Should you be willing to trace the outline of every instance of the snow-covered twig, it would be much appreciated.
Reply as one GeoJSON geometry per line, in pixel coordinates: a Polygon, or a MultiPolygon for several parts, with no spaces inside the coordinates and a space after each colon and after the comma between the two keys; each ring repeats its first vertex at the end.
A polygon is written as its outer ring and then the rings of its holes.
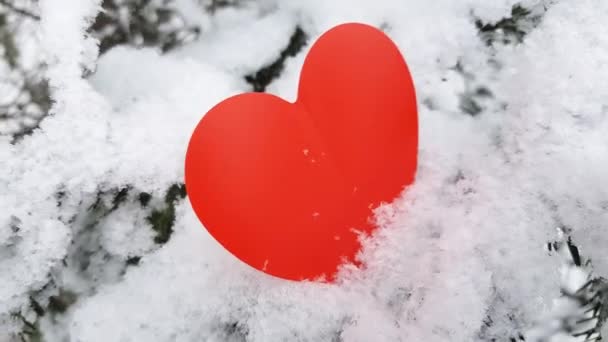
{"type": "Polygon", "coordinates": [[[30,18],[36,20],[40,20],[39,16],[25,9],[16,6],[7,0],[0,0],[0,5],[1,5],[7,8],[13,12],[30,18]]]}
{"type": "Polygon", "coordinates": [[[593,277],[590,267],[590,262],[581,263],[577,248],[573,246],[570,237],[567,241],[560,229],[560,240],[555,244],[556,250],[565,257],[565,262],[562,268],[562,278],[561,285],[562,296],[555,300],[552,312],[529,333],[528,337],[530,341],[543,342],[563,342],[567,341],[594,342],[602,340],[601,330],[608,317],[608,280],[600,277],[593,277]]]}

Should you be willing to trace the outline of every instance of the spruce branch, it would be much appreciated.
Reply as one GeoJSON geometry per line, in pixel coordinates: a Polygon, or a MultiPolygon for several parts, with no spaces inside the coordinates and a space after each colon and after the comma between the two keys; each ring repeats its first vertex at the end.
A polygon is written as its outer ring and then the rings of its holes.
{"type": "Polygon", "coordinates": [[[559,229],[560,238],[553,245],[565,260],[562,269],[561,291],[562,296],[555,300],[553,309],[549,315],[532,329],[528,335],[528,341],[543,342],[560,342],[564,341],[595,342],[602,340],[601,330],[608,317],[608,280],[601,277],[593,277],[590,260],[583,260],[579,254],[579,250],[572,241],[571,237],[566,237],[564,231],[559,229]]]}

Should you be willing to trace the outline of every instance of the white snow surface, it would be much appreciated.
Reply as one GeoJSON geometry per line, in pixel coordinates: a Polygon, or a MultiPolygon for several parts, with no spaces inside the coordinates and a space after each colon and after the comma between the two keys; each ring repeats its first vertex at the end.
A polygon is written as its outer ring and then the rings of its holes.
{"type": "MultiPolygon", "coordinates": [[[[418,0],[315,0],[247,1],[234,8],[221,9],[212,16],[188,12],[188,19],[206,24],[198,40],[167,54],[122,45],[97,58],[97,42],[85,33],[101,5],[99,0],[41,0],[41,40],[49,62],[48,71],[54,102],[51,114],[34,134],[13,145],[0,139],[0,341],[10,341],[23,326],[15,314],[32,319],[30,296],[47,300],[61,288],[76,293],[77,300],[62,313],[39,318],[38,325],[46,341],[469,341],[509,340],[531,329],[537,317],[549,311],[560,290],[560,262],[545,247],[555,239],[556,227],[567,227],[584,255],[592,260],[595,274],[608,276],[608,52],[608,1],[418,0]],[[156,244],[147,216],[152,208],[162,207],[165,191],[173,184],[183,182],[185,148],[193,128],[209,108],[229,96],[252,90],[243,77],[276,60],[298,25],[308,36],[307,47],[285,61],[285,69],[266,90],[293,101],[299,73],[307,49],[321,33],[338,23],[358,21],[384,28],[405,56],[414,80],[419,102],[420,144],[417,180],[398,200],[377,210],[377,233],[367,238],[360,256],[364,269],[345,268],[336,284],[282,281],[250,269],[220,247],[199,223],[187,199],[176,202],[174,231],[167,244],[156,244]],[[541,13],[541,19],[519,44],[487,46],[479,37],[475,19],[492,24],[509,15],[516,2],[541,13]],[[459,107],[461,94],[481,84],[493,93],[478,116],[465,115],[459,107]],[[128,187],[127,203],[99,218],[90,213],[98,196],[128,187]],[[77,260],[78,248],[90,249],[92,267],[85,272],[69,260],[77,260]],[[146,209],[136,201],[138,191],[153,195],[146,209]],[[125,267],[124,262],[134,256],[141,257],[139,264],[125,267]],[[101,220],[93,233],[87,232],[93,219],[101,220]]],[[[102,195],[106,208],[112,206],[112,195],[102,195]]]]}

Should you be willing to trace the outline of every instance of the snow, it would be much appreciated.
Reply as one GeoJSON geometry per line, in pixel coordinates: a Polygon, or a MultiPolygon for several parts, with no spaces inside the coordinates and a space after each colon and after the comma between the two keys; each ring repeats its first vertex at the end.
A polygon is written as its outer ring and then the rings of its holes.
{"type": "Polygon", "coordinates": [[[295,28],[295,15],[285,11],[278,11],[265,13],[259,9],[250,9],[228,14],[221,13],[214,20],[213,25],[197,43],[184,47],[177,55],[196,59],[226,70],[238,76],[252,73],[275,60],[279,57],[280,49],[288,44],[289,39],[295,28]],[[233,51],[240,51],[234,54],[233,51]]]}
{"type": "MultiPolygon", "coordinates": [[[[100,1],[65,0],[60,7],[53,0],[40,0],[40,41],[45,51],[54,105],[39,129],[15,145],[0,140],[0,257],[0,341],[15,339],[23,324],[14,314],[36,321],[46,341],[466,341],[518,338],[521,333],[534,342],[539,317],[551,312],[563,286],[562,261],[547,250],[547,243],[557,240],[556,226],[567,230],[586,258],[592,259],[594,275],[608,276],[607,244],[608,162],[607,114],[608,36],[603,22],[608,15],[608,2],[602,0],[558,1],[343,1],[299,0],[246,2],[210,13],[194,13],[195,6],[184,0],[175,3],[187,11],[187,21],[203,25],[200,39],[164,55],[152,48],[115,47],[99,58],[96,41],[85,32],[100,7],[100,1]],[[382,27],[404,53],[416,85],[420,119],[420,148],[417,180],[399,199],[376,210],[377,234],[365,238],[362,269],[343,268],[336,284],[285,282],[254,271],[223,250],[197,221],[187,199],[164,200],[170,185],[182,182],[185,148],[193,128],[207,110],[226,97],[252,89],[243,78],[277,59],[298,26],[307,34],[307,44],[293,57],[287,57],[282,74],[267,87],[269,92],[294,101],[299,72],[309,45],[329,27],[348,21],[359,21],[382,27]],[[479,37],[473,20],[495,23],[511,15],[511,8],[518,3],[543,15],[520,44],[487,46],[479,37]],[[169,242],[158,244],[148,218],[153,211],[173,208],[175,220],[169,242]],[[30,297],[45,307],[63,291],[74,292],[76,299],[65,311],[35,316],[30,297]],[[475,117],[462,112],[462,94],[469,94],[482,108],[475,117]],[[493,94],[490,98],[473,94],[482,85],[493,94]],[[150,203],[140,204],[142,192],[151,195],[150,203]],[[126,188],[123,201],[116,198],[126,188]]],[[[583,283],[568,283],[574,290],[583,283]]]]}

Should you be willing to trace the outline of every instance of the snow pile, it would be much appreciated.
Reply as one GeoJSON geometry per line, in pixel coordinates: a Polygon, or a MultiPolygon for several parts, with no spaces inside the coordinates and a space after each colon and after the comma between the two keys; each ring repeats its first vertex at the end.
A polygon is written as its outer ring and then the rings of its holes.
{"type": "Polygon", "coordinates": [[[594,274],[608,276],[606,221],[608,209],[608,136],[608,103],[608,37],[603,23],[608,14],[608,3],[602,0],[560,1],[406,1],[286,0],[244,1],[206,13],[195,1],[175,1],[186,19],[201,26],[199,39],[163,54],[153,48],[114,47],[98,58],[97,41],[86,32],[100,7],[100,1],[65,0],[60,7],[53,0],[41,0],[41,38],[49,63],[48,72],[54,103],[50,115],[33,134],[16,143],[1,140],[0,209],[0,341],[42,337],[47,341],[427,341],[523,340],[560,293],[560,259],[551,255],[557,227],[566,232],[592,262],[594,274]],[[223,98],[257,88],[294,100],[299,72],[309,45],[328,28],[346,21],[360,21],[382,28],[397,44],[407,60],[417,89],[421,130],[418,181],[396,201],[377,210],[378,233],[368,238],[361,254],[365,269],[345,271],[337,284],[293,283],[270,278],[243,265],[212,240],[196,219],[182,187],[184,153],[191,131],[204,113],[223,98]]]}

